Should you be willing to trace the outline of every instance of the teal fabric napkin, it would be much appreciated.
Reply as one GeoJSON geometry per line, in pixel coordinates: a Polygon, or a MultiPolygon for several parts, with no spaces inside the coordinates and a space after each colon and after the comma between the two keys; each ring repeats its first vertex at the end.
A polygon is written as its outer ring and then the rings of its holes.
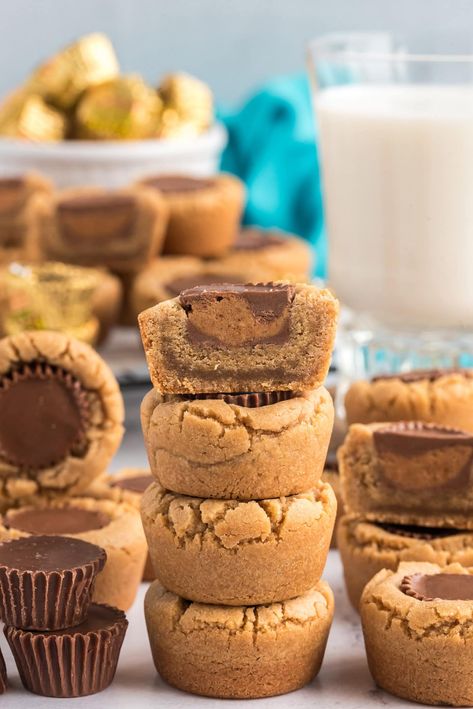
{"type": "Polygon", "coordinates": [[[279,228],[299,235],[310,241],[315,250],[315,275],[324,277],[326,273],[326,241],[324,232],[320,177],[309,82],[304,74],[273,79],[245,103],[241,109],[235,112],[219,111],[219,117],[226,125],[230,140],[222,158],[222,170],[236,174],[246,183],[248,191],[247,205],[243,223],[279,228]]]}

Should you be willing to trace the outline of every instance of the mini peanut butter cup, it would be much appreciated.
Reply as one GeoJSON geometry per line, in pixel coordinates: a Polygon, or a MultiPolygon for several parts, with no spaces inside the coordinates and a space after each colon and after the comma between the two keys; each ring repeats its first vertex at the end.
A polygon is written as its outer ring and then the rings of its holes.
{"type": "Polygon", "coordinates": [[[4,694],[8,687],[8,681],[6,667],[3,655],[0,649],[0,694],[4,694]]]}
{"type": "Polygon", "coordinates": [[[182,194],[200,191],[208,188],[214,186],[214,181],[210,179],[192,177],[184,175],[164,175],[162,176],[151,177],[144,180],[143,184],[152,188],[157,189],[166,194],[182,194]]]}
{"type": "Polygon", "coordinates": [[[275,392],[221,393],[201,393],[182,397],[185,399],[200,400],[209,400],[216,399],[225,401],[227,403],[249,408],[257,408],[274,404],[291,399],[296,395],[291,391],[273,391],[275,392]]]}
{"type": "Polygon", "coordinates": [[[22,683],[26,689],[38,695],[61,698],[81,697],[99,692],[105,689],[113,680],[128,622],[123,612],[104,604],[91,604],[86,620],[76,627],[52,632],[41,632],[27,631],[10,626],[5,626],[4,633],[14,657],[22,683]]]}
{"type": "Polygon", "coordinates": [[[173,280],[165,283],[165,287],[172,297],[178,297],[182,291],[194,288],[196,286],[225,284],[236,283],[241,283],[242,279],[241,275],[223,274],[216,272],[212,274],[195,274],[182,276],[174,278],[173,280]]]}
{"type": "Polygon", "coordinates": [[[232,248],[236,251],[243,251],[247,250],[252,251],[257,251],[262,250],[268,247],[278,247],[285,243],[285,238],[277,234],[260,229],[254,228],[247,228],[238,235],[237,239],[232,248]]]}
{"type": "Polygon", "coordinates": [[[465,601],[473,601],[473,576],[466,574],[446,574],[448,573],[428,574],[417,573],[403,577],[400,586],[400,590],[405,594],[421,601],[427,602],[437,600],[465,601]]]}
{"type": "Polygon", "coordinates": [[[40,470],[56,464],[70,455],[80,456],[87,444],[86,435],[89,413],[87,394],[81,383],[69,372],[61,368],[39,361],[16,367],[0,379],[0,458],[17,467],[29,470],[40,470]]]}
{"type": "Polygon", "coordinates": [[[82,624],[87,615],[97,573],[101,571],[106,561],[106,552],[99,547],[82,540],[58,536],[32,536],[0,543],[0,615],[3,623],[22,629],[45,630],[57,630],[82,624]]]}

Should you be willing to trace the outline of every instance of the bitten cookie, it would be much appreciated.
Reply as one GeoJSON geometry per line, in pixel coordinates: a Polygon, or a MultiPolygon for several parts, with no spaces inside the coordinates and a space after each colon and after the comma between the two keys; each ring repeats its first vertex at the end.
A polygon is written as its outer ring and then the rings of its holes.
{"type": "Polygon", "coordinates": [[[161,250],[167,219],[167,208],[159,194],[151,190],[132,188],[110,191],[99,188],[84,187],[65,190],[52,197],[43,200],[38,206],[38,248],[44,258],[72,263],[77,265],[105,267],[120,273],[137,272],[161,250]]]}
{"type": "Polygon", "coordinates": [[[314,489],[298,495],[257,501],[213,500],[179,496],[166,491],[156,482],[143,495],[141,510],[143,525],[157,578],[167,589],[194,601],[227,605],[250,605],[284,600],[304,593],[320,579],[328,553],[336,512],[336,499],[329,485],[321,484],[314,489]]]}
{"type": "Polygon", "coordinates": [[[107,466],[119,446],[123,433],[124,406],[119,387],[109,367],[91,347],[61,333],[39,331],[16,335],[0,340],[0,497],[14,504],[15,499],[34,495],[41,492],[76,493],[84,490],[107,466]]]}
{"type": "Polygon", "coordinates": [[[165,681],[181,690],[200,695],[223,698],[255,698],[282,694],[298,689],[311,681],[320,670],[333,614],[334,604],[332,591],[324,581],[320,582],[304,595],[285,602],[253,607],[228,607],[191,603],[162,588],[157,581],[152,584],[145,598],[145,614],[151,648],[156,669],[165,681]]]}
{"type": "Polygon", "coordinates": [[[160,302],[179,296],[181,291],[200,285],[212,285],[224,283],[245,283],[251,280],[258,280],[257,271],[250,268],[244,269],[230,268],[213,261],[202,260],[192,257],[181,256],[177,257],[168,256],[153,260],[134,280],[131,286],[130,300],[132,309],[136,315],[160,302]]]}
{"type": "Polygon", "coordinates": [[[473,573],[458,564],[445,567],[428,563],[401,563],[397,572],[382,570],[368,584],[363,593],[360,608],[368,664],[374,680],[380,687],[397,696],[429,705],[445,704],[453,706],[471,706],[473,702],[473,677],[471,669],[473,660],[473,573]]]}
{"type": "Polygon", "coordinates": [[[219,259],[215,264],[237,272],[244,272],[255,273],[254,278],[258,281],[290,280],[294,282],[304,282],[309,280],[312,267],[312,253],[308,242],[296,236],[276,230],[267,230],[254,227],[250,227],[242,230],[229,252],[219,259]]]}
{"type": "Polygon", "coordinates": [[[152,473],[166,489],[191,496],[241,499],[269,498],[300,493],[316,485],[322,473],[333,421],[333,401],[325,388],[321,387],[311,391],[292,395],[288,392],[224,395],[220,398],[189,398],[177,396],[164,396],[152,389],[144,398],[141,409],[142,427],[152,473]]]}
{"type": "Polygon", "coordinates": [[[437,563],[441,565],[457,562],[467,567],[473,566],[473,532],[452,529],[368,522],[354,515],[345,515],[339,522],[337,539],[344,569],[344,575],[348,595],[353,606],[357,609],[362,591],[367,582],[382,568],[396,570],[401,561],[423,561],[437,563]]]}
{"type": "Polygon", "coordinates": [[[161,303],[141,313],[139,321],[145,352],[153,386],[162,393],[235,392],[244,391],[304,390],[315,388],[323,383],[329,368],[337,323],[338,303],[329,291],[302,284],[271,284],[203,286],[183,291],[178,298],[161,303]]]}
{"type": "Polygon", "coordinates": [[[351,386],[345,397],[346,414],[348,423],[368,423],[386,421],[420,420],[473,432],[473,370],[463,369],[440,369],[436,370],[420,370],[397,375],[376,377],[371,381],[358,381],[351,386]]]}
{"type": "Polygon", "coordinates": [[[50,501],[47,505],[39,498],[35,506],[24,507],[9,511],[0,518],[0,541],[19,538],[31,535],[59,535],[78,538],[96,545],[104,549],[108,558],[103,569],[96,579],[93,600],[98,603],[104,603],[126,610],[132,605],[141,581],[147,553],[147,547],[139,513],[135,508],[126,504],[119,504],[109,500],[96,500],[88,498],[71,498],[66,501],[50,501]]]}
{"type": "Polygon", "coordinates": [[[236,176],[221,174],[209,178],[199,178],[180,175],[166,175],[146,178],[138,184],[155,191],[161,195],[169,211],[169,218],[164,245],[164,254],[196,256],[207,258],[221,255],[233,244],[237,236],[241,216],[244,204],[244,185],[236,176]]]}
{"type": "Polygon", "coordinates": [[[43,177],[35,173],[28,173],[21,176],[0,178],[0,251],[2,255],[2,262],[17,258],[30,259],[36,255],[34,250],[35,232],[35,199],[37,195],[47,195],[52,194],[52,184],[43,177]]]}
{"type": "Polygon", "coordinates": [[[397,422],[365,425],[352,424],[344,443],[338,450],[342,494],[347,510],[373,520],[399,523],[466,528],[473,528],[473,487],[472,483],[473,447],[473,434],[462,431],[419,422],[397,422]]]}

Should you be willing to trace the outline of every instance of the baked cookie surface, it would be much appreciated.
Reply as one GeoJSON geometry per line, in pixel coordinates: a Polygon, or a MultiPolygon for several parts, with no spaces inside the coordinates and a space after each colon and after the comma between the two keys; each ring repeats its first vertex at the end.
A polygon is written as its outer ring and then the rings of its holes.
{"type": "Polygon", "coordinates": [[[256,698],[286,693],[302,687],[313,679],[320,669],[333,614],[334,604],[332,591],[324,581],[320,582],[304,595],[285,602],[261,606],[229,607],[189,602],[166,590],[156,581],[151,585],[145,598],[145,614],[151,648],[156,669],[165,681],[181,690],[205,696],[225,698],[256,698]]]}
{"type": "Polygon", "coordinates": [[[198,602],[228,605],[249,605],[285,600],[304,593],[320,579],[324,567],[332,533],[336,511],[336,500],[330,486],[322,484],[312,490],[298,495],[257,501],[214,500],[180,496],[167,492],[156,482],[144,494],[141,506],[142,519],[156,575],[164,586],[175,593],[198,602]]]}
{"type": "Polygon", "coordinates": [[[308,392],[298,393],[272,404],[265,404],[265,395],[256,395],[263,405],[252,407],[241,405],[245,399],[237,395],[229,399],[205,398],[188,398],[184,396],[164,396],[152,389],[144,398],[141,409],[142,428],[152,472],[164,487],[179,493],[201,497],[244,499],[270,498],[302,492],[316,485],[322,473],[333,421],[333,402],[326,389],[322,387],[308,392]],[[297,449],[297,461],[293,456],[297,449]]]}

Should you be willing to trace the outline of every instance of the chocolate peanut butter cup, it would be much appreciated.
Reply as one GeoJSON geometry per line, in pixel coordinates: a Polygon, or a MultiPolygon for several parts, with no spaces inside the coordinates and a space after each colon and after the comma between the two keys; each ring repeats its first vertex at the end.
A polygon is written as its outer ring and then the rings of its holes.
{"type": "Polygon", "coordinates": [[[99,547],[82,540],[58,536],[32,536],[8,541],[0,544],[0,615],[3,622],[17,628],[39,630],[56,630],[79,625],[86,617],[94,587],[95,578],[105,565],[106,557],[105,551],[99,547]]]}
{"type": "Polygon", "coordinates": [[[233,250],[238,251],[258,251],[270,247],[278,247],[285,243],[285,238],[276,234],[273,232],[265,232],[264,230],[253,228],[248,228],[239,234],[235,243],[233,246],[233,250]]]}
{"type": "Polygon", "coordinates": [[[226,274],[220,274],[216,272],[212,274],[190,274],[183,276],[177,277],[171,281],[165,282],[164,287],[172,297],[178,297],[182,291],[191,289],[197,286],[206,286],[237,283],[242,283],[242,277],[238,275],[226,274]]]}
{"type": "Polygon", "coordinates": [[[0,378],[0,457],[12,465],[33,470],[45,468],[56,464],[70,455],[80,456],[86,446],[86,432],[90,413],[88,405],[87,393],[78,379],[65,369],[40,361],[17,366],[0,378]]]}
{"type": "Polygon", "coordinates": [[[289,309],[294,297],[294,288],[290,283],[280,284],[268,283],[266,284],[250,284],[240,285],[236,284],[204,285],[182,291],[179,297],[179,301],[187,316],[187,335],[190,342],[195,343],[213,342],[221,346],[236,346],[246,344],[257,344],[268,343],[283,344],[289,339],[289,309]]]}
{"type": "Polygon", "coordinates": [[[130,239],[133,233],[138,211],[136,201],[131,194],[121,194],[107,193],[102,194],[78,196],[63,200],[58,204],[57,211],[58,224],[65,242],[77,249],[88,249],[90,242],[101,242],[105,244],[120,240],[130,239]]]}
{"type": "Polygon", "coordinates": [[[376,428],[373,433],[373,443],[378,456],[384,479],[392,485],[400,489],[412,491],[418,490],[459,489],[464,488],[469,484],[473,459],[473,434],[461,430],[417,421],[394,423],[376,428]]]}
{"type": "Polygon", "coordinates": [[[26,689],[38,695],[62,698],[80,697],[100,692],[110,685],[114,677],[121,648],[128,624],[125,614],[118,609],[102,604],[91,604],[86,620],[76,627],[52,632],[40,632],[28,631],[5,625],[4,632],[14,657],[22,683],[26,689]]]}
{"type": "Polygon", "coordinates": [[[294,398],[297,394],[291,391],[276,391],[272,392],[257,392],[221,393],[204,393],[186,396],[181,397],[184,399],[199,400],[222,400],[229,404],[250,408],[257,408],[274,404],[294,398]]]}
{"type": "Polygon", "coordinates": [[[466,574],[443,573],[431,574],[416,573],[404,577],[401,582],[400,589],[405,594],[418,600],[426,602],[436,600],[469,601],[473,601],[473,576],[466,574]]]}
{"type": "Polygon", "coordinates": [[[375,525],[387,533],[407,538],[423,540],[427,541],[449,537],[467,533],[467,532],[454,528],[411,525],[379,522],[375,525]]]}
{"type": "Polygon", "coordinates": [[[73,535],[101,529],[109,524],[110,520],[109,516],[100,510],[90,510],[75,506],[66,505],[62,507],[49,507],[43,508],[27,507],[7,511],[2,520],[5,527],[34,535],[73,535]]]}

